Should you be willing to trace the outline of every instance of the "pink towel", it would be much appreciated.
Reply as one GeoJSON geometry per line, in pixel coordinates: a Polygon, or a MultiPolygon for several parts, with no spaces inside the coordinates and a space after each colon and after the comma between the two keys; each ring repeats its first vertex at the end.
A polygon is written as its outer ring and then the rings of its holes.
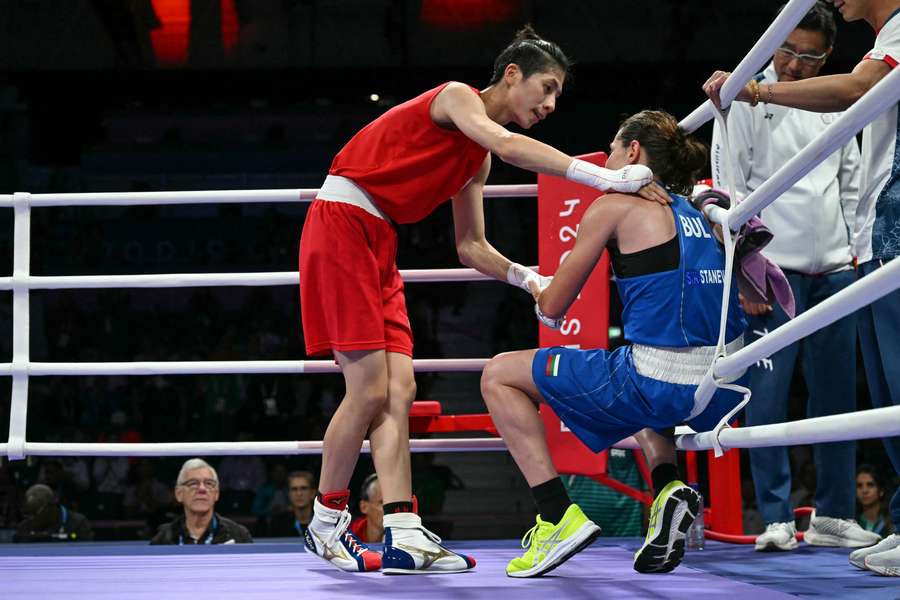
{"type": "MultiPolygon", "coordinates": [[[[761,251],[774,237],[772,233],[763,223],[759,217],[754,216],[742,226],[736,237],[735,258],[738,266],[735,276],[741,293],[749,302],[773,304],[777,302],[791,319],[795,316],[795,301],[789,282],[780,267],[763,255],[761,251]]],[[[731,202],[728,194],[720,190],[711,189],[698,195],[692,199],[692,204],[700,210],[711,202],[725,209],[730,208],[731,202]]]]}

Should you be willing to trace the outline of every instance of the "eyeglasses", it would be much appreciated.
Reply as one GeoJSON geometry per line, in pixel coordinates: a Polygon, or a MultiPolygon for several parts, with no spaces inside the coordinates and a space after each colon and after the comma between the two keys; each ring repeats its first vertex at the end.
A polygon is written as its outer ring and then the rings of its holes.
{"type": "Polygon", "coordinates": [[[802,63],[812,65],[816,64],[826,58],[829,53],[826,51],[819,55],[815,55],[806,53],[798,53],[786,47],[781,47],[776,50],[776,52],[781,54],[789,60],[796,59],[802,63]]]}
{"type": "Polygon", "coordinates": [[[201,483],[208,489],[216,489],[218,486],[218,481],[211,479],[205,479],[201,480],[197,479],[190,479],[178,484],[181,486],[189,488],[192,490],[198,489],[201,483]]]}

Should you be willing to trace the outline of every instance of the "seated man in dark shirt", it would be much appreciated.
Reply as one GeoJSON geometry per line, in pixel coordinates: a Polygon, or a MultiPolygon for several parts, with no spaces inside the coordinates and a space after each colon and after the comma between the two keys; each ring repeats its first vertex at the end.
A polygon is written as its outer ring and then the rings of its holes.
{"type": "Polygon", "coordinates": [[[14,542],[89,541],[95,536],[85,516],[58,504],[57,497],[51,488],[43,484],[32,485],[26,492],[23,510],[26,518],[18,524],[13,538],[14,542]]]}
{"type": "Polygon", "coordinates": [[[175,498],[184,507],[184,515],[160,527],[150,544],[211,544],[252,543],[252,538],[246,527],[215,513],[214,508],[219,496],[219,485],[217,473],[210,465],[200,458],[192,458],[184,463],[179,473],[175,490],[175,498]]]}
{"type": "Polygon", "coordinates": [[[313,516],[313,501],[317,492],[317,487],[314,475],[307,471],[293,471],[287,475],[288,487],[288,496],[290,507],[288,511],[275,514],[270,517],[264,532],[271,537],[303,537],[305,530],[313,516]]]}

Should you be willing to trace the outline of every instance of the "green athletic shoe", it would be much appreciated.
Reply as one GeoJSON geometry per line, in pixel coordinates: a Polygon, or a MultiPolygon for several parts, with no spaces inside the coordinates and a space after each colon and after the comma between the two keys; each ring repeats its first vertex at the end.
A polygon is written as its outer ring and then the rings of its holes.
{"type": "Polygon", "coordinates": [[[685,535],[700,511],[700,495],[694,490],[677,480],[670,483],[661,490],[651,506],[648,531],[645,541],[634,557],[634,570],[643,573],[663,573],[671,571],[679,565],[684,555],[685,535]]]}
{"type": "Polygon", "coordinates": [[[558,524],[541,520],[540,514],[536,518],[536,525],[527,532],[522,540],[522,547],[528,549],[523,556],[515,558],[508,563],[506,571],[509,577],[534,577],[542,575],[554,569],[586,547],[600,535],[600,527],[587,518],[577,505],[571,504],[558,524]]]}

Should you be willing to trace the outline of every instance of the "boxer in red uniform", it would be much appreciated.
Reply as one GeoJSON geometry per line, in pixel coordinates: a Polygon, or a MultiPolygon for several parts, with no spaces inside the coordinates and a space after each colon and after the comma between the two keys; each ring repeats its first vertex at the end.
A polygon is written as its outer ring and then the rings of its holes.
{"type": "Polygon", "coordinates": [[[647,167],[635,164],[613,172],[571,157],[530,137],[508,131],[503,125],[513,122],[525,130],[552,114],[566,78],[570,62],[557,45],[540,38],[527,26],[497,58],[490,86],[481,91],[464,83],[447,82],[391,109],[357,133],[337,155],[315,202],[309,208],[300,243],[301,312],[308,355],[333,353],[346,381],[346,394],[332,418],[324,438],[320,491],[305,538],[307,549],[344,571],[369,571],[382,568],[385,573],[463,572],[475,566],[474,559],[446,550],[412,510],[408,413],[416,392],[412,359],[412,339],[401,280],[396,263],[397,235],[393,224],[418,222],[451,197],[457,250],[461,263],[529,291],[529,284],[545,287],[550,280],[502,256],[484,239],[483,190],[491,165],[490,152],[514,166],[568,178],[604,190],[635,192],[652,201],[669,202],[647,167]],[[371,551],[349,532],[348,484],[367,432],[384,499],[385,554],[371,551]]]}

